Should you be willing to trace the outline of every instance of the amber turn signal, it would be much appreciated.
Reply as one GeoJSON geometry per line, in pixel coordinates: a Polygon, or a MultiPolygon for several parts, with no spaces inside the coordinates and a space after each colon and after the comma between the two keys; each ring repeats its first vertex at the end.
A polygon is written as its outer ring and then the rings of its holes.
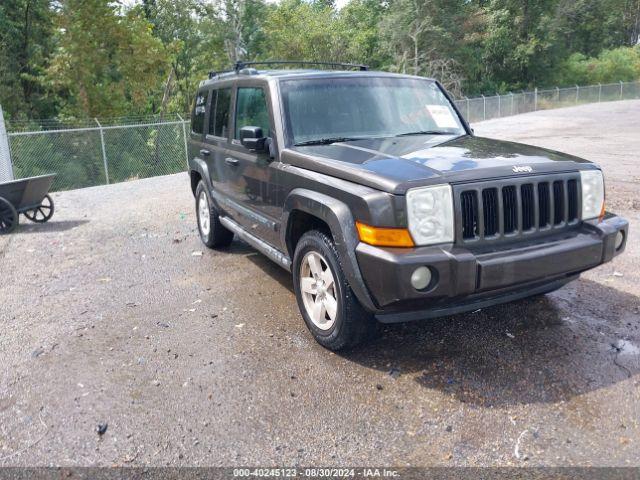
{"type": "Polygon", "coordinates": [[[415,247],[414,243],[408,230],[407,229],[393,228],[387,228],[373,227],[356,221],[356,225],[360,240],[364,243],[376,246],[397,247],[415,247]]]}

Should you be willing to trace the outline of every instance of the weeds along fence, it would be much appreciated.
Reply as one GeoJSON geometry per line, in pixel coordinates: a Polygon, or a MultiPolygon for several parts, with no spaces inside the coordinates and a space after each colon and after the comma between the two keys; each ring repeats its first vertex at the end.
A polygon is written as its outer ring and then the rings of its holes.
{"type": "MultiPolygon", "coordinates": [[[[187,163],[187,143],[189,124],[180,115],[161,118],[148,116],[136,118],[96,119],[70,123],[49,120],[23,123],[13,122],[8,124],[8,136],[13,172],[16,179],[50,173],[58,173],[52,190],[59,191],[101,185],[181,172],[185,171],[187,163]]],[[[558,108],[580,104],[640,98],[640,82],[619,82],[614,84],[548,89],[473,98],[464,98],[456,101],[458,108],[470,123],[540,110],[558,108]]]]}

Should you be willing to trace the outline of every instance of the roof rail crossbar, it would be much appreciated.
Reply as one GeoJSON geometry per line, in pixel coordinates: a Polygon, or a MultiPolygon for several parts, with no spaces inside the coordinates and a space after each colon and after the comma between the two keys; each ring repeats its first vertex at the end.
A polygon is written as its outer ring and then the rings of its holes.
{"type": "Polygon", "coordinates": [[[301,61],[253,61],[249,62],[237,61],[234,66],[235,71],[237,72],[245,68],[257,65],[291,65],[314,66],[324,66],[335,67],[354,68],[363,71],[367,71],[369,67],[367,65],[335,62],[323,62],[301,61]]]}

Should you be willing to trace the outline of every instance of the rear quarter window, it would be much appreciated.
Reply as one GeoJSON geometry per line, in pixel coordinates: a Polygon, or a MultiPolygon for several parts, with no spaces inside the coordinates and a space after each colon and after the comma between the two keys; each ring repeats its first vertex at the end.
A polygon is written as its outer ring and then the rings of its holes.
{"type": "Polygon", "coordinates": [[[194,106],[192,114],[191,123],[191,129],[193,133],[200,134],[204,133],[204,122],[206,109],[207,97],[207,92],[199,92],[195,99],[194,106]]]}
{"type": "Polygon", "coordinates": [[[209,118],[209,123],[208,134],[220,137],[226,138],[228,133],[228,129],[231,101],[231,87],[212,91],[211,110],[209,118]]]}

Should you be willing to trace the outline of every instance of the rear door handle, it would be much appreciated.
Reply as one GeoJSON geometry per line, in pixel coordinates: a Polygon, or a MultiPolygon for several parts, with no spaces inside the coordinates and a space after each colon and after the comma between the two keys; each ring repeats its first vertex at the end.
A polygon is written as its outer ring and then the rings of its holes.
{"type": "Polygon", "coordinates": [[[201,155],[204,156],[208,156],[210,155],[210,151],[205,149],[201,149],[200,152],[201,155]]]}
{"type": "Polygon", "coordinates": [[[239,160],[230,157],[226,157],[228,158],[225,158],[225,163],[231,166],[237,166],[239,162],[239,160]]]}

